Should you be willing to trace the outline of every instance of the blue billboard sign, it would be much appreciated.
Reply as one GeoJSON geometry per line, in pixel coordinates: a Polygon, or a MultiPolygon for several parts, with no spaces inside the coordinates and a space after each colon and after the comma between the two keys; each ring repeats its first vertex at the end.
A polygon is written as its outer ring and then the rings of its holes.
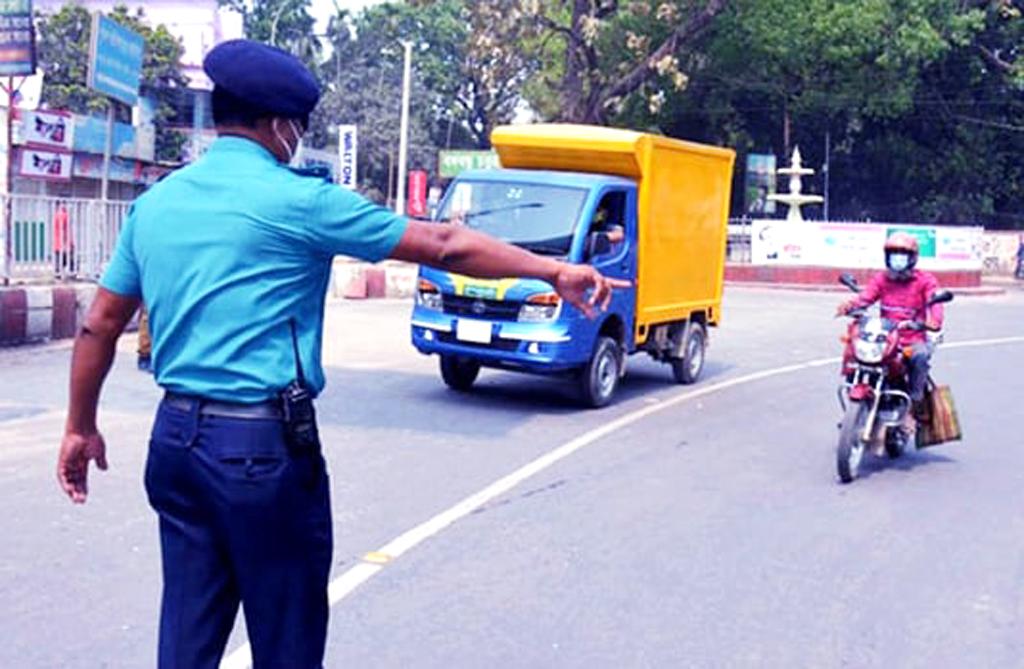
{"type": "Polygon", "coordinates": [[[90,45],[90,55],[88,79],[88,87],[131,106],[136,105],[141,76],[144,46],[144,38],[137,33],[96,12],[93,17],[90,45]]]}
{"type": "Polygon", "coordinates": [[[7,76],[32,75],[35,70],[35,54],[34,31],[32,19],[32,0],[0,0],[0,75],[7,76]]]}

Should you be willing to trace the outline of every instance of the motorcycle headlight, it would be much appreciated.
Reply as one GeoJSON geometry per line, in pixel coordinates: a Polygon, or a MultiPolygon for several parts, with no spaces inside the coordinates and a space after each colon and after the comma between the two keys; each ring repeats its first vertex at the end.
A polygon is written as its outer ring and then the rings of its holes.
{"type": "Polygon", "coordinates": [[[886,344],[885,340],[879,341],[867,341],[863,339],[857,339],[854,343],[854,350],[855,356],[859,361],[870,364],[876,364],[881,362],[884,354],[886,344]]]}
{"type": "Polygon", "coordinates": [[[518,316],[518,321],[523,322],[545,322],[555,320],[558,316],[560,312],[562,301],[556,293],[544,293],[530,296],[521,306],[518,316]]]}
{"type": "Polygon", "coordinates": [[[442,296],[437,286],[429,280],[419,278],[416,296],[417,304],[427,309],[436,310],[441,310],[443,306],[442,296]]]}

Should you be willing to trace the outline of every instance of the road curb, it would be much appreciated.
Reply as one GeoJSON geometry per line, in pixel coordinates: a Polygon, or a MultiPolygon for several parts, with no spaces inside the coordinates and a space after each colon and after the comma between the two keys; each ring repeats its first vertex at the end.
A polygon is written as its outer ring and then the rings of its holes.
{"type": "MultiPolygon", "coordinates": [[[[62,284],[58,285],[0,287],[0,347],[4,347],[38,343],[74,337],[83,321],[98,288],[93,284],[62,284]]],[[[127,329],[135,330],[137,319],[133,318],[127,329]]]]}

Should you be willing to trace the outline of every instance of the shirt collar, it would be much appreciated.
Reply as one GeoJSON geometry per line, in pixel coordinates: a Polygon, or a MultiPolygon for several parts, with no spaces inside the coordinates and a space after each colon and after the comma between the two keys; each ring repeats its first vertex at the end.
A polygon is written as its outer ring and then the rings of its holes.
{"type": "Polygon", "coordinates": [[[265,159],[276,164],[280,163],[276,157],[267,149],[255,140],[235,135],[225,135],[217,138],[207,151],[207,155],[241,154],[265,159]]]}

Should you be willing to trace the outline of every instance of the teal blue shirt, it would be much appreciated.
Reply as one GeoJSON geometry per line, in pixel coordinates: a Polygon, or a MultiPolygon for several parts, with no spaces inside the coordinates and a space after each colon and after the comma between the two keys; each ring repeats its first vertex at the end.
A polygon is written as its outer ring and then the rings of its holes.
{"type": "Polygon", "coordinates": [[[320,360],[324,304],[334,255],[341,254],[375,262],[389,256],[407,227],[406,219],[324,179],[292,173],[256,142],[236,137],[220,137],[200,160],[169,175],[133,202],[121,232],[114,256],[101,281],[103,287],[119,295],[141,297],[149,310],[153,366],[157,383],[168,391],[248,404],[269,399],[297,375],[289,321],[294,319],[301,362],[310,390],[320,392],[325,382],[320,360]]]}

